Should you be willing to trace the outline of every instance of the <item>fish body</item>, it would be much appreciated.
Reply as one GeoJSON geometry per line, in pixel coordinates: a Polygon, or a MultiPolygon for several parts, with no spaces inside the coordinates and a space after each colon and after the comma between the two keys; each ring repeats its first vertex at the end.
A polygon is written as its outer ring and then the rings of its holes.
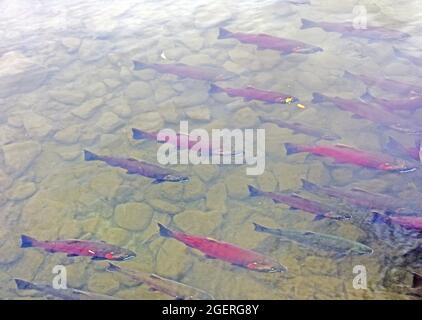
{"type": "Polygon", "coordinates": [[[186,176],[182,175],[175,170],[167,169],[151,163],[144,161],[131,158],[124,158],[109,156],[105,156],[97,155],[89,151],[84,150],[84,157],[86,161],[102,161],[113,167],[119,167],[127,170],[126,174],[135,174],[154,179],[154,183],[169,182],[176,182],[187,181],[190,179],[186,176]]]}
{"type": "Polygon", "coordinates": [[[402,51],[395,47],[393,47],[393,50],[396,56],[403,59],[410,61],[412,63],[417,66],[422,67],[422,58],[420,57],[416,57],[402,51]]]}
{"type": "Polygon", "coordinates": [[[292,241],[300,245],[313,249],[322,250],[327,252],[334,253],[339,256],[349,255],[368,255],[373,253],[373,249],[361,243],[332,235],[318,233],[306,230],[297,230],[278,228],[276,229],[263,226],[253,222],[256,231],[266,233],[285,239],[292,241]]]}
{"type": "Polygon", "coordinates": [[[401,99],[388,100],[388,99],[377,98],[367,93],[360,98],[367,102],[374,103],[382,107],[388,111],[398,111],[402,110],[413,111],[422,108],[422,96],[412,96],[407,98],[401,99]]]}
{"type": "Polygon", "coordinates": [[[371,41],[384,40],[402,40],[410,37],[410,35],[406,33],[399,31],[382,27],[368,26],[365,28],[356,28],[353,23],[347,22],[335,23],[337,22],[319,22],[313,21],[306,19],[301,19],[302,24],[301,29],[316,28],[320,28],[327,32],[334,32],[342,34],[343,37],[352,37],[365,38],[371,41]]]}
{"type": "Polygon", "coordinates": [[[301,133],[310,136],[325,140],[336,140],[341,138],[338,135],[321,129],[310,127],[306,125],[296,122],[289,122],[281,120],[277,118],[272,117],[260,116],[260,120],[265,122],[269,122],[273,123],[282,128],[287,128],[291,130],[295,133],[301,133]]]}
{"type": "Polygon", "coordinates": [[[258,49],[269,49],[279,51],[283,54],[299,53],[306,54],[318,52],[323,50],[322,48],[315,46],[299,41],[290,39],[282,38],[277,37],[265,34],[257,34],[237,32],[231,32],[223,28],[219,28],[219,34],[218,39],[222,39],[233,38],[243,43],[256,45],[258,49]]]}
{"type": "Polygon", "coordinates": [[[405,201],[388,195],[369,192],[362,189],[354,188],[350,190],[346,190],[329,186],[320,186],[304,179],[301,179],[303,189],[316,195],[333,197],[344,201],[352,205],[365,209],[378,209],[388,211],[398,211],[403,212],[409,205],[408,201],[405,201]]]}
{"type": "Polygon", "coordinates": [[[220,70],[217,68],[210,67],[206,67],[192,66],[181,63],[173,64],[152,64],[142,63],[138,61],[133,61],[134,66],[134,70],[153,69],[160,73],[166,73],[176,75],[182,78],[189,78],[198,80],[215,81],[219,81],[228,80],[235,77],[235,74],[225,71],[220,70]]]}
{"type": "Polygon", "coordinates": [[[420,231],[422,231],[422,216],[414,216],[402,215],[404,216],[396,215],[392,215],[376,212],[374,212],[373,222],[383,221],[383,222],[400,225],[400,226],[404,228],[409,229],[420,231]]]}
{"type": "Polygon", "coordinates": [[[146,284],[148,286],[152,289],[163,293],[173,297],[178,300],[214,300],[213,296],[206,292],[197,288],[169,279],[153,274],[137,270],[133,270],[125,268],[123,269],[111,263],[109,263],[108,271],[113,272],[117,272],[126,276],[135,281],[146,284]]]}
{"type": "Polygon", "coordinates": [[[35,290],[56,298],[66,300],[121,300],[111,296],[101,294],[93,293],[71,288],[63,289],[56,289],[51,286],[47,285],[33,283],[25,280],[19,279],[14,279],[17,287],[20,290],[35,290]]]}
{"type": "Polygon", "coordinates": [[[250,185],[248,185],[250,196],[263,196],[272,199],[276,203],[282,203],[288,206],[293,209],[298,209],[315,215],[315,219],[318,220],[324,218],[339,220],[351,219],[351,216],[348,214],[339,214],[335,213],[335,209],[331,207],[318,202],[313,200],[306,199],[295,194],[287,194],[271,192],[266,192],[258,189],[250,185]]]}
{"type": "Polygon", "coordinates": [[[298,101],[297,98],[289,95],[277,92],[263,90],[254,88],[250,86],[243,88],[229,88],[231,87],[223,88],[213,84],[212,83],[210,88],[209,93],[215,93],[224,92],[228,95],[232,97],[243,97],[245,101],[256,100],[263,101],[267,103],[275,103],[288,104],[293,103],[298,101]]]}
{"type": "Polygon", "coordinates": [[[262,254],[251,250],[242,248],[236,245],[201,236],[192,235],[181,232],[173,231],[161,224],[158,224],[160,231],[160,235],[166,237],[173,238],[183,243],[187,246],[198,250],[205,254],[207,258],[218,259],[253,271],[268,272],[284,272],[288,269],[273,259],[262,254]]]}
{"type": "Polygon", "coordinates": [[[422,134],[422,128],[419,126],[388,111],[377,105],[371,105],[362,101],[341,98],[339,97],[330,97],[317,93],[313,93],[313,103],[329,102],[332,103],[342,110],[353,113],[355,118],[363,118],[401,132],[411,134],[422,134]]]}
{"type": "Polygon", "coordinates": [[[333,146],[313,145],[301,145],[289,143],[285,143],[285,146],[287,155],[298,153],[307,152],[319,156],[333,158],[336,163],[342,163],[351,164],[363,167],[387,171],[407,171],[413,169],[407,165],[405,161],[387,155],[369,152],[351,147],[339,144],[333,146]]]}
{"type": "Polygon", "coordinates": [[[94,260],[110,260],[121,261],[130,259],[136,256],[134,252],[117,246],[98,241],[76,240],[66,240],[44,241],[40,241],[25,235],[21,235],[21,248],[35,247],[43,249],[48,252],[53,253],[66,253],[69,257],[76,256],[85,256],[90,257],[94,260]]]}
{"type": "Polygon", "coordinates": [[[406,95],[422,95],[422,86],[415,85],[409,84],[394,80],[386,78],[379,78],[366,75],[362,74],[354,74],[348,71],[344,71],[344,77],[350,79],[358,79],[364,83],[368,86],[375,86],[387,92],[406,95]]]}

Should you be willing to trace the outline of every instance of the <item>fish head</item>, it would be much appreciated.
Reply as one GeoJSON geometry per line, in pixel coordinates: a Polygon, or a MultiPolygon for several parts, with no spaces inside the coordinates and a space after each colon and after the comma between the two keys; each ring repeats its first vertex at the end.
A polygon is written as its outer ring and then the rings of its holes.
{"type": "Polygon", "coordinates": [[[389,171],[397,171],[404,172],[413,171],[416,169],[415,168],[410,166],[403,160],[398,160],[393,163],[386,162],[381,164],[379,167],[379,169],[389,171]]]}
{"type": "Polygon", "coordinates": [[[319,47],[315,46],[299,46],[292,49],[293,54],[294,53],[306,54],[310,54],[318,52],[323,51],[323,49],[319,47]]]}
{"type": "Polygon", "coordinates": [[[284,97],[280,97],[279,100],[280,103],[285,104],[289,104],[299,102],[299,99],[295,97],[291,96],[289,96],[285,98],[284,97]]]}
{"type": "Polygon", "coordinates": [[[166,176],[165,177],[163,180],[171,182],[184,182],[189,181],[189,177],[185,176],[173,175],[170,174],[166,176]]]}
{"type": "Polygon", "coordinates": [[[267,272],[271,273],[278,272],[286,272],[287,270],[288,269],[284,266],[275,261],[265,260],[261,261],[255,261],[251,263],[249,263],[246,267],[251,270],[262,272],[267,272]]]}
{"type": "Polygon", "coordinates": [[[373,253],[373,249],[367,246],[363,245],[359,246],[356,246],[351,249],[352,253],[358,255],[369,255],[373,253]]]}
{"type": "Polygon", "coordinates": [[[108,260],[123,261],[128,260],[135,257],[137,255],[132,251],[127,249],[119,248],[114,249],[116,250],[110,251],[104,254],[104,257],[108,260]]]}

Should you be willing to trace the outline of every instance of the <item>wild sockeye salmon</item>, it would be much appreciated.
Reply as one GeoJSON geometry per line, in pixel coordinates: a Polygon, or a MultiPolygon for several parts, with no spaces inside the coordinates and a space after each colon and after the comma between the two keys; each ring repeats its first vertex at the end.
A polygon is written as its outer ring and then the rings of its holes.
{"type": "MultiPolygon", "coordinates": [[[[199,138],[195,138],[186,134],[177,133],[177,140],[166,139],[160,140],[159,133],[157,132],[148,132],[134,128],[132,128],[132,135],[133,139],[138,140],[151,140],[156,141],[159,143],[169,143],[174,145],[178,149],[187,149],[200,152],[207,151],[208,155],[212,155],[216,154],[221,155],[226,155],[226,154],[222,145],[220,148],[213,148],[212,144],[211,142],[211,146],[208,141],[203,141],[199,143],[199,138]]],[[[231,155],[235,155],[242,151],[231,150],[230,153],[231,155]]]]}
{"type": "Polygon", "coordinates": [[[391,100],[379,98],[373,96],[368,92],[361,96],[361,99],[367,102],[374,103],[382,107],[388,111],[403,111],[401,110],[413,111],[422,108],[422,96],[416,96],[406,97],[402,99],[395,99],[391,100]]]}
{"type": "Polygon", "coordinates": [[[422,57],[416,57],[402,51],[395,47],[393,47],[393,50],[396,56],[403,59],[410,61],[412,63],[417,66],[422,67],[422,57]]]}
{"type": "Polygon", "coordinates": [[[294,134],[301,133],[306,135],[315,137],[320,139],[329,140],[336,140],[341,138],[337,135],[326,130],[311,127],[301,123],[295,122],[290,122],[284,121],[274,117],[260,116],[260,120],[263,122],[269,122],[273,123],[282,128],[287,128],[293,131],[294,134]]]}
{"type": "Polygon", "coordinates": [[[214,297],[208,293],[200,289],[181,283],[180,282],[162,277],[155,274],[145,272],[138,270],[134,270],[126,268],[122,268],[114,264],[110,263],[106,271],[113,272],[117,272],[124,275],[133,280],[142,284],[146,285],[153,290],[155,290],[168,295],[178,300],[214,300],[214,297]]]}
{"type": "Polygon", "coordinates": [[[290,143],[285,143],[286,153],[288,155],[305,152],[318,156],[333,158],[336,163],[340,163],[351,164],[363,167],[387,171],[412,171],[417,168],[412,167],[403,160],[394,158],[394,157],[388,155],[369,152],[340,144],[332,146],[316,145],[301,145],[290,143]]]}
{"type": "Polygon", "coordinates": [[[422,231],[422,216],[399,215],[394,215],[385,213],[375,212],[374,211],[373,221],[374,223],[379,222],[384,222],[388,224],[395,224],[399,225],[404,228],[409,229],[420,231],[422,231]]]}
{"type": "Polygon", "coordinates": [[[219,28],[219,34],[218,39],[224,39],[233,38],[243,43],[251,44],[256,45],[258,49],[270,49],[274,50],[279,51],[283,54],[299,53],[304,54],[308,54],[323,51],[323,49],[319,47],[315,46],[299,41],[290,39],[282,38],[277,37],[265,34],[256,34],[237,32],[231,32],[223,28],[219,28]]]}
{"type": "Polygon", "coordinates": [[[422,134],[422,128],[418,125],[393,113],[387,111],[380,106],[366,103],[362,101],[341,98],[339,97],[331,97],[317,93],[313,93],[313,98],[312,102],[315,103],[330,102],[342,110],[350,112],[354,114],[353,118],[363,118],[398,131],[410,134],[422,134]]]}
{"type": "Polygon", "coordinates": [[[201,236],[191,235],[181,232],[173,231],[161,224],[158,224],[161,236],[166,237],[173,238],[183,243],[187,246],[198,250],[205,254],[206,257],[213,259],[217,259],[231,263],[233,265],[242,267],[251,270],[263,272],[283,272],[287,271],[287,268],[271,258],[260,253],[247,249],[242,248],[236,245],[201,236]]]}
{"type": "Polygon", "coordinates": [[[306,230],[296,230],[281,228],[276,229],[263,226],[256,223],[253,223],[255,231],[266,233],[285,239],[289,240],[308,248],[325,251],[331,253],[335,253],[336,257],[339,257],[347,255],[368,255],[373,253],[373,249],[361,243],[333,235],[318,233],[306,230]]]}
{"type": "Polygon", "coordinates": [[[422,162],[422,143],[420,138],[416,139],[414,147],[410,147],[402,145],[402,144],[390,136],[389,139],[387,143],[386,148],[390,153],[395,154],[396,154],[401,157],[407,158],[410,160],[414,160],[418,162],[422,162]]]}
{"type": "Polygon", "coordinates": [[[288,206],[293,209],[298,209],[315,215],[315,220],[319,220],[323,218],[327,218],[331,219],[340,220],[350,219],[352,215],[346,214],[340,214],[336,213],[336,209],[332,207],[323,204],[316,201],[303,198],[298,195],[294,194],[287,194],[271,192],[266,192],[252,186],[248,185],[249,192],[251,197],[258,196],[263,196],[272,199],[276,203],[282,203],[288,206]]]}
{"type": "Polygon", "coordinates": [[[25,280],[19,279],[14,279],[17,287],[20,290],[35,290],[40,292],[48,296],[51,296],[55,298],[66,300],[121,300],[118,298],[101,294],[89,292],[71,288],[63,289],[56,289],[49,285],[39,284],[33,283],[25,280]]]}
{"type": "Polygon", "coordinates": [[[227,71],[212,67],[194,66],[187,65],[182,63],[172,64],[153,64],[142,63],[137,61],[133,61],[134,66],[134,70],[140,70],[149,68],[154,70],[160,73],[167,73],[176,75],[181,78],[189,78],[198,80],[215,81],[219,81],[228,80],[235,77],[235,74],[231,73],[227,71]]]}
{"type": "Polygon", "coordinates": [[[342,34],[343,37],[356,37],[369,39],[370,41],[383,40],[402,40],[411,36],[403,32],[382,27],[368,26],[364,29],[355,27],[352,22],[343,22],[339,23],[335,22],[317,22],[306,19],[301,19],[302,24],[301,29],[316,28],[320,28],[327,32],[334,32],[342,34]]]}
{"type": "Polygon", "coordinates": [[[406,200],[384,194],[371,192],[358,188],[354,188],[347,190],[331,186],[321,186],[301,178],[303,190],[322,196],[329,196],[346,202],[352,205],[366,210],[371,209],[375,209],[398,212],[412,212],[415,208],[411,208],[411,204],[406,200]]]}
{"type": "Polygon", "coordinates": [[[415,85],[413,84],[409,84],[394,80],[386,78],[374,77],[362,74],[354,74],[348,71],[344,71],[344,77],[346,78],[355,80],[356,79],[360,80],[368,86],[375,86],[387,92],[400,94],[407,95],[422,95],[422,86],[415,85]]]}
{"type": "Polygon", "coordinates": [[[242,97],[246,101],[254,100],[258,100],[263,101],[267,103],[275,103],[288,104],[298,102],[297,98],[290,95],[285,94],[277,92],[261,90],[250,86],[243,88],[229,88],[231,87],[224,88],[211,84],[209,92],[210,94],[215,93],[223,92],[232,97],[242,97]]]}
{"type": "Polygon", "coordinates": [[[68,257],[79,256],[85,256],[90,257],[94,260],[112,260],[121,261],[130,259],[136,256],[136,255],[133,251],[99,241],[77,240],[76,239],[68,240],[40,241],[25,235],[21,235],[21,248],[35,247],[43,249],[48,252],[53,253],[66,253],[68,257]]]}
{"type": "Polygon", "coordinates": [[[127,170],[126,174],[135,174],[154,179],[153,183],[157,184],[163,182],[175,182],[188,181],[189,177],[182,175],[178,172],[174,170],[164,168],[159,166],[142,160],[138,160],[133,158],[122,158],[110,156],[105,156],[97,155],[89,151],[84,150],[84,157],[86,161],[102,161],[113,167],[119,167],[127,170]]]}

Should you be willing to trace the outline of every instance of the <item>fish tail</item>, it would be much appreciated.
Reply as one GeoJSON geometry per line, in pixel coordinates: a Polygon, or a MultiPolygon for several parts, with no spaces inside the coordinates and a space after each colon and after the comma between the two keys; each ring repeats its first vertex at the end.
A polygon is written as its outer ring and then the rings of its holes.
{"type": "Polygon", "coordinates": [[[142,63],[138,61],[133,60],[134,71],[135,70],[140,70],[144,69],[148,67],[147,64],[143,63],[142,63]]]}
{"type": "Polygon", "coordinates": [[[310,192],[316,192],[318,190],[318,186],[315,184],[305,179],[301,179],[303,189],[310,192]]]}
{"type": "Polygon", "coordinates": [[[401,51],[397,48],[394,46],[392,48],[394,53],[396,57],[402,57],[404,56],[402,52],[403,51],[401,51]]]}
{"type": "Polygon", "coordinates": [[[284,144],[286,151],[286,155],[289,155],[302,152],[301,147],[298,145],[291,143],[284,143],[284,144]]]}
{"type": "Polygon", "coordinates": [[[174,233],[170,229],[163,225],[159,223],[158,224],[159,228],[159,232],[161,236],[166,237],[173,237],[174,233]]]}
{"type": "Polygon", "coordinates": [[[251,185],[248,185],[249,194],[251,197],[256,196],[262,195],[262,191],[255,187],[251,185]]]}
{"type": "Polygon", "coordinates": [[[108,267],[107,265],[106,271],[110,272],[114,272],[122,270],[121,269],[120,267],[114,264],[109,262],[108,267]]]}
{"type": "Polygon", "coordinates": [[[97,155],[87,150],[84,150],[84,157],[85,161],[90,161],[99,160],[100,157],[97,155]]]}
{"type": "Polygon", "coordinates": [[[360,99],[363,101],[368,103],[369,102],[373,102],[375,98],[368,92],[370,91],[366,91],[363,95],[361,95],[360,99]]]}
{"type": "Polygon", "coordinates": [[[232,36],[232,32],[231,32],[224,28],[220,27],[219,30],[218,40],[219,39],[226,39],[231,37],[232,36]]]}
{"type": "Polygon", "coordinates": [[[37,240],[33,238],[26,235],[21,235],[21,248],[34,247],[37,242],[37,240]]]}
{"type": "Polygon", "coordinates": [[[211,83],[210,88],[208,92],[211,94],[221,92],[224,90],[222,88],[214,84],[212,84],[211,83]]]}
{"type": "Polygon", "coordinates": [[[265,227],[254,222],[253,221],[254,229],[255,231],[260,232],[264,232],[266,228],[265,227]]]}
{"type": "Polygon", "coordinates": [[[303,19],[302,17],[301,21],[302,25],[301,24],[301,29],[305,29],[312,28],[318,25],[317,24],[317,23],[313,21],[307,19],[303,19]]]}
{"type": "Polygon", "coordinates": [[[422,276],[414,272],[412,272],[413,275],[412,288],[418,288],[422,287],[422,276]]]}
{"type": "Polygon", "coordinates": [[[353,79],[355,78],[353,74],[350,72],[346,70],[347,71],[344,71],[343,77],[347,79],[353,79]]]}
{"type": "Polygon", "coordinates": [[[25,280],[14,278],[16,285],[19,290],[28,290],[33,289],[35,288],[34,284],[25,280]]]}
{"type": "Polygon", "coordinates": [[[377,212],[373,212],[372,223],[386,223],[388,222],[388,218],[384,214],[377,212]]]}
{"type": "Polygon", "coordinates": [[[386,145],[386,146],[388,150],[403,150],[404,147],[396,140],[390,136],[388,137],[388,141],[386,145]]]}
{"type": "Polygon", "coordinates": [[[315,92],[312,94],[313,98],[311,101],[313,103],[320,103],[325,101],[326,100],[325,96],[319,93],[315,92]]]}
{"type": "Polygon", "coordinates": [[[138,140],[145,139],[149,138],[150,134],[147,132],[134,128],[132,128],[132,135],[133,139],[138,140]]]}

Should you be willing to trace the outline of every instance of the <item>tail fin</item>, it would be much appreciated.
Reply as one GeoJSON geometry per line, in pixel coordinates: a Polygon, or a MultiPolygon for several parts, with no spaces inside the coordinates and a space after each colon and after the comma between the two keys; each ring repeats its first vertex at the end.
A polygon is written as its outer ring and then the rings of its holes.
{"type": "Polygon", "coordinates": [[[214,93],[222,92],[223,90],[222,88],[216,85],[212,84],[211,83],[210,88],[208,92],[211,94],[214,93]]]}
{"type": "Polygon", "coordinates": [[[150,136],[151,135],[147,132],[134,128],[132,128],[132,135],[133,139],[138,140],[144,139],[148,139],[150,136]]]}
{"type": "Polygon", "coordinates": [[[110,272],[114,272],[122,270],[121,269],[120,267],[114,264],[109,262],[109,264],[106,269],[106,271],[110,272]]]}
{"type": "Polygon", "coordinates": [[[403,51],[401,51],[397,48],[393,46],[392,48],[395,55],[395,56],[399,57],[403,57],[404,56],[402,52],[403,51]]]}
{"type": "Polygon", "coordinates": [[[166,237],[173,237],[173,231],[172,231],[168,228],[165,226],[159,223],[158,224],[159,228],[159,232],[161,236],[166,237]]]}
{"type": "Polygon", "coordinates": [[[26,235],[21,235],[21,248],[33,247],[37,240],[33,238],[26,235]]]}
{"type": "Polygon", "coordinates": [[[219,31],[218,39],[226,39],[231,37],[232,36],[232,32],[228,31],[228,30],[221,27],[220,26],[219,31]]]}
{"type": "Polygon", "coordinates": [[[422,275],[418,274],[414,272],[412,272],[413,275],[412,288],[418,288],[422,287],[422,275]]]}
{"type": "Polygon", "coordinates": [[[249,195],[253,197],[254,196],[258,196],[262,194],[262,191],[255,187],[251,185],[248,185],[249,195]]]}
{"type": "Polygon", "coordinates": [[[85,161],[91,161],[98,160],[99,158],[99,156],[87,150],[84,150],[84,157],[85,161]]]}
{"type": "Polygon", "coordinates": [[[318,185],[311,182],[305,179],[301,179],[303,189],[310,192],[314,192],[318,191],[318,185]]]}
{"type": "Polygon", "coordinates": [[[286,155],[289,155],[301,152],[300,148],[299,146],[292,143],[286,143],[284,144],[286,151],[286,155]]]}
{"type": "Polygon", "coordinates": [[[148,65],[144,63],[142,63],[138,61],[133,60],[134,70],[140,70],[144,69],[148,67],[148,65]]]}
{"type": "Polygon", "coordinates": [[[373,214],[372,223],[387,223],[388,221],[388,217],[385,215],[381,213],[377,212],[372,212],[373,214]]]}
{"type": "Polygon", "coordinates": [[[33,289],[36,287],[32,283],[25,280],[19,279],[14,279],[17,287],[20,290],[28,290],[33,289]]]}
{"type": "Polygon", "coordinates": [[[255,231],[260,232],[264,232],[266,228],[265,227],[254,222],[253,221],[254,229],[255,231]]]}
{"type": "Polygon", "coordinates": [[[375,97],[370,94],[369,91],[366,91],[362,96],[361,94],[360,100],[361,100],[368,103],[371,102],[373,102],[375,99],[375,97]]]}
{"type": "Polygon", "coordinates": [[[314,103],[320,103],[325,101],[326,100],[325,96],[319,93],[314,92],[313,95],[312,93],[313,98],[311,102],[314,103]]]}
{"type": "Polygon", "coordinates": [[[346,70],[347,71],[344,71],[343,77],[347,79],[355,79],[355,76],[350,72],[346,70]]]}
{"type": "Polygon", "coordinates": [[[307,19],[303,19],[302,17],[301,21],[302,25],[301,24],[301,29],[305,29],[312,28],[317,26],[317,23],[313,21],[307,19]]]}

